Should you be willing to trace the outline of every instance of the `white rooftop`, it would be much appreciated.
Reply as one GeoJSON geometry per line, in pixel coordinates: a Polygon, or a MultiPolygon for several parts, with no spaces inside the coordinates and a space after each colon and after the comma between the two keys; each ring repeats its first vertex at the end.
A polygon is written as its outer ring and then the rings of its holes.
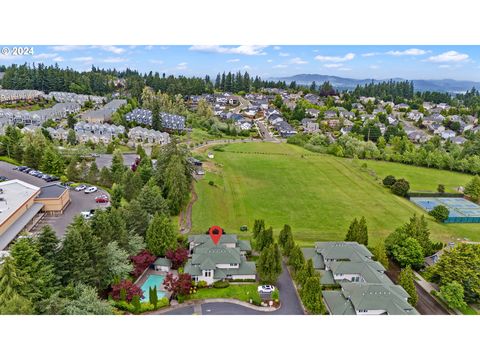
{"type": "Polygon", "coordinates": [[[17,179],[10,180],[0,183],[0,225],[13,214],[23,204],[40,190],[40,188],[17,179]]]}

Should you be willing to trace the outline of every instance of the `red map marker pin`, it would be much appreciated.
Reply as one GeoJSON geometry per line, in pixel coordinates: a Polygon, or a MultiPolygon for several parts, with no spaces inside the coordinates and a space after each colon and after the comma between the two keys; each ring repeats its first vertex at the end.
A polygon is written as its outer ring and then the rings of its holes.
{"type": "Polygon", "coordinates": [[[223,231],[221,227],[217,226],[212,226],[209,230],[209,234],[211,238],[215,245],[218,245],[218,243],[223,233],[223,231]]]}

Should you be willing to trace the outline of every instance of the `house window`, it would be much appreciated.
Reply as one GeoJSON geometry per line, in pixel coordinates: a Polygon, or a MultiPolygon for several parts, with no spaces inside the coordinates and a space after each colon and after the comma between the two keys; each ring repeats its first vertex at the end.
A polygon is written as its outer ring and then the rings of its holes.
{"type": "Polygon", "coordinates": [[[230,264],[230,267],[235,267],[238,265],[236,264],[230,264]]]}
{"type": "Polygon", "coordinates": [[[212,275],[212,271],[210,270],[205,270],[204,272],[204,276],[207,277],[211,277],[212,275]]]}

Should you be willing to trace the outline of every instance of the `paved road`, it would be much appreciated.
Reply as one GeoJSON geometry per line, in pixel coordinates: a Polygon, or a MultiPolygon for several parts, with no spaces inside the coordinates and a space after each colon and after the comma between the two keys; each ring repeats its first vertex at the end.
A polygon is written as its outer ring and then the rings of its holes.
{"type": "MultiPolygon", "coordinates": [[[[72,221],[74,216],[79,214],[83,211],[107,206],[109,204],[99,204],[95,203],[95,197],[106,193],[100,190],[95,193],[87,194],[70,190],[70,194],[71,202],[63,214],[59,216],[45,216],[32,230],[33,234],[37,232],[45,225],[49,223],[56,232],[58,236],[62,237],[64,234],[67,227],[72,221]]],[[[10,180],[14,179],[18,179],[39,187],[50,184],[41,179],[35,177],[12,169],[14,166],[5,162],[0,162],[0,175],[7,176],[10,180]]]]}
{"type": "MultiPolygon", "coordinates": [[[[417,291],[418,297],[417,305],[415,307],[420,314],[425,315],[449,315],[448,311],[445,310],[442,305],[437,302],[435,298],[426,291],[415,281],[415,286],[417,291]]],[[[392,262],[390,262],[389,268],[387,272],[387,276],[396,283],[400,272],[400,269],[398,265],[392,262]]]]}
{"type": "MultiPolygon", "coordinates": [[[[113,155],[111,154],[100,154],[96,159],[96,163],[99,169],[101,169],[104,167],[110,167],[112,162],[112,159],[113,155]]],[[[129,166],[133,164],[138,155],[134,153],[124,153],[123,156],[124,161],[124,165],[129,166]]]]}
{"type": "Polygon", "coordinates": [[[270,134],[270,131],[269,131],[267,126],[264,121],[256,121],[256,123],[261,133],[261,134],[265,141],[274,142],[278,142],[278,139],[277,139],[270,134]]]}
{"type": "Polygon", "coordinates": [[[214,303],[207,303],[197,306],[197,309],[193,306],[177,309],[164,313],[162,315],[190,315],[194,314],[209,315],[303,315],[304,313],[299,299],[298,298],[290,276],[286,268],[286,264],[283,264],[283,270],[277,283],[277,285],[280,291],[280,298],[282,305],[279,310],[272,312],[267,312],[257,311],[237,304],[220,302],[214,303]]]}

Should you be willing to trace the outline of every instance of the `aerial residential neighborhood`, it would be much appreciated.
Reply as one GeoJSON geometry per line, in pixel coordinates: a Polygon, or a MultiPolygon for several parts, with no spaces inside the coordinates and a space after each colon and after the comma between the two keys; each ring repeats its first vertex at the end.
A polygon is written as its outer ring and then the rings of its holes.
{"type": "Polygon", "coordinates": [[[87,72],[46,65],[0,65],[0,252],[0,294],[0,314],[138,314],[161,315],[189,314],[346,315],[452,315],[479,314],[479,304],[480,156],[479,93],[474,84],[462,85],[465,91],[435,90],[417,90],[417,80],[375,80],[345,85],[350,79],[316,82],[322,75],[297,75],[269,80],[243,71],[222,71],[202,77],[166,75],[158,72],[93,68],[87,72]],[[7,288],[12,281],[26,284],[14,289],[7,288]],[[66,83],[62,78],[68,70],[71,79],[66,83]]]}

